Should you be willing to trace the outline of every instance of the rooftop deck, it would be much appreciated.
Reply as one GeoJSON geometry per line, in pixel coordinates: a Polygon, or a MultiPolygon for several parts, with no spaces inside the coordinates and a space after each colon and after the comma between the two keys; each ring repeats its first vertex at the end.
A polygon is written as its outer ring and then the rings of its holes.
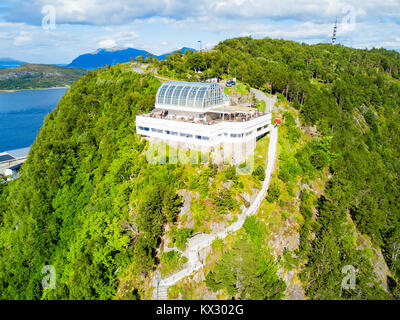
{"type": "Polygon", "coordinates": [[[250,108],[253,110],[245,110],[241,109],[233,110],[232,107],[227,107],[224,109],[222,107],[217,110],[210,112],[205,113],[205,119],[197,119],[191,115],[177,115],[171,112],[167,114],[164,113],[163,110],[156,109],[149,113],[139,115],[141,116],[158,119],[171,120],[180,121],[188,123],[202,124],[207,125],[211,125],[223,122],[244,122],[253,120],[268,114],[269,113],[264,112],[260,112],[254,108],[250,108]],[[217,119],[215,117],[217,113],[217,119]]]}

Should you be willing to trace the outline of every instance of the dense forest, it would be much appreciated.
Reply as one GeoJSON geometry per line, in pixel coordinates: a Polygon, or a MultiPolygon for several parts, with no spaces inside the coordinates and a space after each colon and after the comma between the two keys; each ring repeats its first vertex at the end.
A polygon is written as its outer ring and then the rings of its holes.
{"type": "Polygon", "coordinates": [[[33,89],[69,86],[75,81],[84,75],[85,75],[86,71],[78,68],[69,68],[52,65],[25,64],[18,67],[2,69],[0,69],[0,90],[10,90],[33,89]]]}
{"type": "Polygon", "coordinates": [[[153,76],[144,77],[132,72],[126,73],[117,66],[107,70],[89,71],[87,76],[77,81],[64,96],[57,107],[46,119],[19,178],[4,190],[1,198],[0,231],[0,294],[3,299],[42,299],[41,280],[43,276],[41,270],[44,264],[52,264],[57,271],[57,290],[47,292],[43,298],[104,299],[114,297],[117,279],[134,260],[136,274],[145,273],[154,263],[154,251],[161,233],[164,220],[173,219],[174,207],[169,206],[167,199],[175,197],[172,175],[174,168],[160,165],[156,170],[148,166],[145,156],[141,154],[145,145],[135,134],[134,117],[136,113],[152,108],[159,83],[153,76]],[[133,226],[130,216],[134,210],[139,212],[133,226]],[[132,239],[137,232],[141,234],[133,248],[132,239]],[[129,208],[129,202],[138,207],[129,208]]]}
{"type": "MultiPolygon", "coordinates": [[[[162,61],[148,61],[161,75],[185,80],[204,80],[210,77],[237,77],[241,82],[269,93],[268,84],[272,84],[271,92],[298,112],[299,120],[289,112],[285,114],[280,143],[284,145],[279,158],[279,170],[265,202],[278,203],[282,185],[291,187],[298,178],[303,185],[314,179],[318,172],[325,172],[327,182],[322,195],[317,197],[306,190],[301,190],[299,210],[301,214],[300,246],[294,257],[301,269],[300,277],[307,297],[314,299],[376,299],[399,298],[400,256],[400,139],[399,135],[400,75],[400,54],[382,49],[361,50],[325,44],[309,45],[283,40],[237,38],[222,42],[211,51],[172,54],[162,61]],[[391,272],[388,291],[383,290],[376,281],[368,255],[359,249],[357,233],[367,236],[382,252],[391,272]],[[343,276],[341,270],[344,265],[354,265],[359,272],[357,289],[344,292],[339,285],[343,276]],[[300,145],[300,136],[312,131],[313,139],[300,145]]],[[[72,85],[53,112],[47,117],[18,179],[5,186],[0,185],[0,299],[109,299],[117,296],[121,279],[131,278],[133,285],[124,299],[138,299],[144,297],[140,289],[147,276],[160,262],[155,253],[167,224],[173,225],[181,202],[177,190],[187,185],[216,200],[215,207],[219,210],[237,207],[230,192],[211,194],[204,182],[216,174],[212,164],[205,168],[199,164],[191,177],[185,177],[185,167],[178,165],[148,164],[144,152],[148,145],[135,134],[135,114],[153,109],[155,94],[160,83],[152,74],[140,75],[132,72],[126,64],[91,71],[72,85]],[[56,290],[41,290],[42,268],[46,264],[53,265],[58,273],[56,290]]],[[[207,275],[205,282],[211,291],[224,289],[230,297],[260,299],[283,299],[284,283],[277,276],[277,266],[262,241],[264,228],[259,219],[250,219],[245,223],[244,230],[226,250],[221,249],[221,259],[207,275]],[[236,286],[238,280],[225,271],[239,265],[243,273],[243,284],[240,291],[236,286]]],[[[220,174],[229,180],[236,180],[235,188],[245,188],[230,167],[220,174]]],[[[181,242],[178,235],[185,239],[192,233],[187,230],[176,233],[174,241],[181,242]]],[[[178,262],[178,257],[165,255],[161,259],[178,262]]],[[[255,180],[263,178],[257,173],[251,178],[255,180]]]]}

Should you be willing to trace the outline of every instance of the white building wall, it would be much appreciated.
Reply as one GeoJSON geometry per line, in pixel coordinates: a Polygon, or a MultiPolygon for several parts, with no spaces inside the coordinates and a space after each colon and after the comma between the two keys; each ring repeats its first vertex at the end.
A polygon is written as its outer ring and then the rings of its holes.
{"type": "Polygon", "coordinates": [[[205,153],[212,152],[213,162],[220,163],[227,161],[237,164],[243,163],[254,151],[256,144],[256,139],[271,130],[271,114],[267,114],[248,121],[240,122],[235,122],[223,121],[216,124],[210,125],[187,122],[176,120],[153,118],[146,116],[136,116],[136,123],[137,133],[148,138],[150,142],[158,144],[163,142],[177,149],[188,149],[198,151],[205,153]],[[192,134],[191,138],[185,137],[180,135],[181,133],[192,134]],[[208,137],[210,140],[197,139],[195,136],[208,137]],[[178,135],[167,134],[165,131],[176,132],[178,135]],[[231,137],[231,134],[244,135],[241,137],[231,137]],[[148,127],[148,131],[143,129],[148,127]]]}
{"type": "Polygon", "coordinates": [[[267,114],[248,121],[240,122],[236,122],[222,121],[211,125],[165,119],[153,118],[146,116],[136,116],[136,128],[139,135],[172,141],[194,144],[201,146],[216,146],[222,143],[243,143],[249,141],[270,131],[271,121],[271,114],[267,114]],[[181,133],[192,135],[192,137],[181,136],[181,133]],[[243,135],[243,137],[232,137],[231,135],[243,135]],[[167,134],[167,131],[174,133],[175,134],[167,134]],[[203,137],[202,139],[195,138],[197,136],[203,137]],[[208,140],[203,138],[207,136],[208,140]],[[142,129],[147,127],[148,130],[142,129]]]}

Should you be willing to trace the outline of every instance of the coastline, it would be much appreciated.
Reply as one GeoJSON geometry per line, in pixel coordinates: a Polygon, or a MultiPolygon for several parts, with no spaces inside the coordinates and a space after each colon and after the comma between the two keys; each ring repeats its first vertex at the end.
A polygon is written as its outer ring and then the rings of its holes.
{"type": "Polygon", "coordinates": [[[71,87],[69,86],[62,86],[58,87],[54,87],[44,88],[39,88],[21,89],[8,89],[0,90],[0,93],[10,93],[23,91],[40,90],[44,90],[61,89],[68,89],[71,87]]]}

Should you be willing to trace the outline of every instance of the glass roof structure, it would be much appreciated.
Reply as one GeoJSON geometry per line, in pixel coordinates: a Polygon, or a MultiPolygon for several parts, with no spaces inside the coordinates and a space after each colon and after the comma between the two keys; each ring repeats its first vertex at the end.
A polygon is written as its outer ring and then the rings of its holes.
{"type": "Polygon", "coordinates": [[[224,94],[221,88],[217,84],[213,83],[190,82],[170,81],[162,84],[158,90],[156,97],[156,106],[168,106],[178,108],[208,109],[210,107],[221,105],[224,103],[224,94]]]}

